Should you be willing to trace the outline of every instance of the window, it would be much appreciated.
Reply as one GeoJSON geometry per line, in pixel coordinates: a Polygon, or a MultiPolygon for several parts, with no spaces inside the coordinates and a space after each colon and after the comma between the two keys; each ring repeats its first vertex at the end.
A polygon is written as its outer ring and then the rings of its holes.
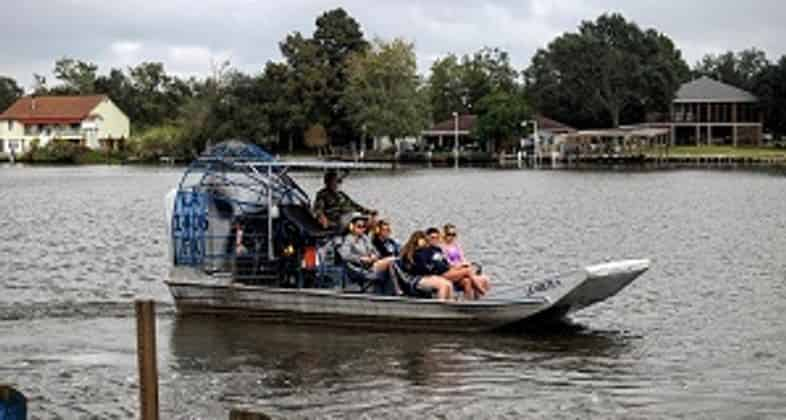
{"type": "Polygon", "coordinates": [[[4,141],[3,139],[0,139],[0,153],[4,153],[5,152],[4,141]]]}
{"type": "Polygon", "coordinates": [[[7,122],[8,126],[8,131],[12,131],[13,129],[13,121],[10,120],[7,122]]]}

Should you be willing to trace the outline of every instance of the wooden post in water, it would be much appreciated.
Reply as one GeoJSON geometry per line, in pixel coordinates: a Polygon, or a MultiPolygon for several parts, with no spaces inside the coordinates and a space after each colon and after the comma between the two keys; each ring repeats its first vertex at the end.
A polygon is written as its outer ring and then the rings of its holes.
{"type": "Polygon", "coordinates": [[[145,420],[159,420],[158,380],[157,363],[155,313],[153,300],[137,300],[135,304],[137,325],[137,348],[139,375],[140,403],[140,419],[145,420]]]}
{"type": "Polygon", "coordinates": [[[243,410],[235,409],[231,409],[229,420],[270,420],[271,418],[264,414],[259,413],[255,413],[243,410]]]}

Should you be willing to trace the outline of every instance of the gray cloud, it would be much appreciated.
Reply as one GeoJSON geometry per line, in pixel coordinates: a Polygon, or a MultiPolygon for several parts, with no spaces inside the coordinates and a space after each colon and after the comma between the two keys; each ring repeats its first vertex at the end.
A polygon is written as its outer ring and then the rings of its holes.
{"type": "Polygon", "coordinates": [[[322,11],[342,6],[362,24],[366,35],[387,38],[399,36],[415,41],[421,71],[426,72],[433,60],[450,52],[464,54],[485,46],[498,46],[508,51],[516,67],[525,68],[534,52],[560,33],[574,30],[582,20],[590,20],[607,11],[620,12],[644,27],[653,27],[671,36],[691,65],[704,54],[757,46],[765,50],[773,60],[786,52],[786,48],[778,40],[786,34],[786,4],[776,0],[764,0],[748,3],[731,0],[662,1],[646,0],[634,2],[619,0],[509,0],[487,1],[457,0],[394,0],[383,2],[348,0],[343,2],[292,0],[282,2],[246,0],[116,0],[25,0],[6,5],[0,33],[0,74],[8,74],[29,87],[33,73],[49,74],[57,57],[68,56],[96,62],[104,72],[111,67],[123,67],[145,61],[163,61],[169,71],[184,75],[203,75],[208,73],[211,60],[229,59],[239,69],[249,72],[259,71],[267,60],[279,60],[278,44],[288,32],[297,30],[310,35],[314,20],[322,11]]]}

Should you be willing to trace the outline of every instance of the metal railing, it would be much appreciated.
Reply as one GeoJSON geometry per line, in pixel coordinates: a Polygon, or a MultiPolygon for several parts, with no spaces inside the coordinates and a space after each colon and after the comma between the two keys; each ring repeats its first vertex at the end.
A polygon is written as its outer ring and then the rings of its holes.
{"type": "Polygon", "coordinates": [[[70,128],[60,129],[43,129],[45,130],[37,129],[31,129],[26,127],[24,131],[25,136],[30,136],[59,137],[82,137],[86,136],[85,130],[79,129],[70,128]]]}

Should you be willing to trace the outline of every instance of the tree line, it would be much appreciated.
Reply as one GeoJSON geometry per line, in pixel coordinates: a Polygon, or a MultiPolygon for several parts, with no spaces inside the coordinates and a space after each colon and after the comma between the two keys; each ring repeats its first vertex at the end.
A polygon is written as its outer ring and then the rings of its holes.
{"type": "MultiPolygon", "coordinates": [[[[703,74],[747,90],[760,97],[768,129],[777,134],[786,133],[786,105],[786,56],[773,63],[758,49],[706,56],[690,68],[671,38],[655,29],[643,29],[619,14],[605,14],[592,21],[583,21],[576,31],[562,34],[534,54],[528,67],[519,71],[511,64],[509,54],[498,48],[487,48],[461,56],[449,54],[434,61],[426,78],[418,73],[414,45],[401,38],[367,40],[359,23],[340,7],[317,16],[311,36],[294,31],[278,43],[283,61],[270,61],[256,74],[244,74],[226,62],[213,64],[208,76],[184,78],[167,73],[163,63],[146,62],[124,69],[113,68],[103,75],[92,62],[65,57],[54,62],[54,84],[37,74],[30,90],[34,95],[107,94],[130,118],[139,153],[189,156],[202,150],[208,142],[238,136],[280,151],[345,145],[374,135],[396,139],[416,135],[433,122],[451,118],[454,112],[477,114],[476,135],[479,139],[505,141],[525,134],[521,123],[535,111],[579,128],[610,127],[643,121],[667,112],[679,85],[703,74]]],[[[24,92],[14,79],[0,76],[0,108],[5,108],[24,92]]]]}

